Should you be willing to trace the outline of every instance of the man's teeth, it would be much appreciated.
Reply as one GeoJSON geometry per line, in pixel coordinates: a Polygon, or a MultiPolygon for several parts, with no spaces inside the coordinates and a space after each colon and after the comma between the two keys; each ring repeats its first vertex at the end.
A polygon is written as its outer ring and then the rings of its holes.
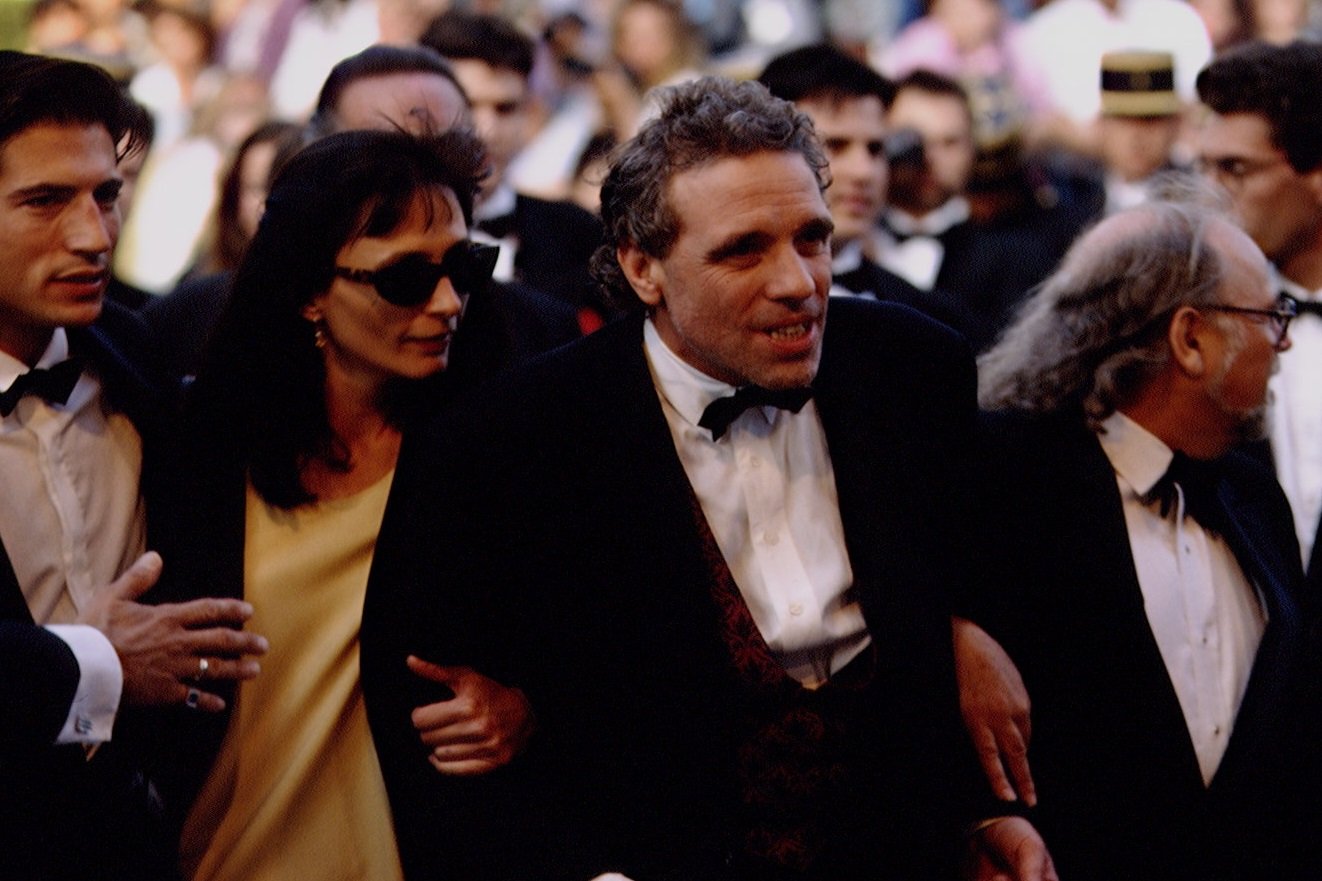
{"type": "Polygon", "coordinates": [[[779,328],[771,331],[770,336],[774,339],[786,340],[800,337],[806,334],[809,328],[808,324],[801,324],[788,327],[779,328]]]}

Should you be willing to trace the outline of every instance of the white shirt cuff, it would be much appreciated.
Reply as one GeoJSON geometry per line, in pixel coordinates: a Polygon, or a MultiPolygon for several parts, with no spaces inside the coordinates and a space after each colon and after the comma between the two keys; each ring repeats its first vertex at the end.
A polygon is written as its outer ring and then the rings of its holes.
{"type": "Polygon", "coordinates": [[[110,740],[123,686],[123,673],[117,654],[108,639],[96,628],[85,625],[50,625],[46,628],[67,643],[74,655],[80,667],[79,683],[66,721],[56,740],[57,744],[79,743],[86,744],[98,744],[110,740]]]}

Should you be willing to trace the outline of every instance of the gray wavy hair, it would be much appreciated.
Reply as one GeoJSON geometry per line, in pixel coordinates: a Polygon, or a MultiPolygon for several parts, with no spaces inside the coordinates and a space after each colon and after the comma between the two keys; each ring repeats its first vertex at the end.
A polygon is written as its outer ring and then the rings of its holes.
{"type": "Polygon", "coordinates": [[[996,346],[979,359],[979,402],[984,409],[1012,409],[1045,414],[1075,407],[1094,427],[1128,401],[1170,363],[1171,354],[1166,335],[1170,320],[1180,307],[1217,304],[1225,265],[1207,235],[1210,224],[1233,223],[1223,200],[1202,186],[1192,185],[1103,221],[1075,242],[1058,269],[1027,302],[1019,318],[996,346]]]}
{"type": "MultiPolygon", "coordinates": [[[[736,82],[720,77],[706,77],[657,91],[661,112],[617,152],[601,190],[601,214],[605,236],[592,261],[592,274],[601,287],[622,307],[635,308],[641,305],[618,264],[617,249],[625,243],[636,244],[646,255],[665,258],[679,234],[679,219],[668,202],[667,185],[676,174],[722,158],[746,156],[768,151],[794,152],[804,157],[823,191],[830,182],[828,162],[816,138],[810,119],[788,102],[772,96],[760,82],[736,82]]],[[[712,212],[721,211],[721,205],[712,205],[712,212]]]]}

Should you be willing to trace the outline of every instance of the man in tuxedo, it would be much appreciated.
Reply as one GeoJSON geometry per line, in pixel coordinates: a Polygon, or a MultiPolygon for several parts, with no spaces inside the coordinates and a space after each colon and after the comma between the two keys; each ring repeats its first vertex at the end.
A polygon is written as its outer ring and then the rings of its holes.
{"type": "MultiPolygon", "coordinates": [[[[964,796],[982,789],[959,723],[946,592],[965,577],[963,494],[973,417],[971,358],[957,336],[908,309],[849,298],[829,300],[832,219],[824,199],[827,163],[806,117],[756,84],[706,78],[665,91],[656,118],[617,156],[602,191],[606,241],[594,266],[604,285],[635,306],[633,314],[499,382],[433,427],[426,442],[405,450],[381,534],[362,625],[364,693],[397,824],[404,867],[416,877],[586,877],[613,871],[638,879],[951,877],[976,810],[964,796]],[[540,725],[526,754],[510,768],[467,784],[433,775],[412,731],[410,712],[419,697],[399,675],[408,654],[480,667],[526,691],[540,725]]],[[[1041,842],[1025,819],[990,821],[971,834],[986,872],[994,859],[1018,878],[1055,877],[1041,842]]]]}
{"type": "Polygon", "coordinates": [[[1035,817],[1065,878],[1154,881],[1318,877],[1309,847],[1316,828],[1316,707],[1316,662],[1288,505],[1268,471],[1234,449],[1262,429],[1268,378],[1286,348],[1293,304],[1271,289],[1262,252],[1229,218],[1196,201],[1152,201],[1107,218],[1079,241],[998,346],[980,360],[980,402],[990,410],[980,471],[984,500],[984,577],[969,600],[971,614],[1014,658],[1032,700],[1031,762],[1039,799],[1035,817]]]}
{"type": "Polygon", "coordinates": [[[775,96],[792,102],[809,117],[829,161],[832,184],[825,195],[834,225],[832,244],[833,287],[841,294],[853,294],[918,306],[923,294],[915,286],[875,263],[879,231],[877,225],[885,208],[888,167],[886,152],[886,111],[895,91],[892,84],[873,69],[828,44],[800,47],[773,58],[757,79],[775,96]]]}
{"type": "Polygon", "coordinates": [[[161,556],[143,552],[161,542],[161,501],[169,486],[163,394],[129,356],[143,329],[128,312],[103,301],[119,224],[117,144],[135,144],[130,113],[115,83],[97,67],[11,52],[0,54],[0,293],[0,590],[0,653],[6,674],[0,679],[0,792],[0,873],[6,877],[69,878],[158,878],[171,849],[152,837],[158,798],[125,731],[129,707],[183,707],[212,713],[225,707],[215,681],[252,678],[265,640],[237,629],[252,611],[244,603],[216,600],[153,606],[138,601],[162,573],[161,556]]]}
{"type": "Polygon", "coordinates": [[[1312,591],[1322,589],[1322,382],[1322,196],[1322,102],[1317,101],[1316,86],[1322,79],[1322,45],[1299,42],[1284,47],[1256,43],[1221,55],[1198,75],[1198,95],[1210,110],[1199,133],[1198,160],[1205,175],[1223,185],[1235,205],[1242,224],[1273,264],[1277,289],[1297,299],[1301,313],[1292,330],[1295,346],[1270,385],[1274,400],[1269,422],[1270,458],[1292,508],[1296,532],[1312,591]]]}
{"type": "Polygon", "coordinates": [[[919,69],[899,79],[886,118],[893,139],[916,138],[916,149],[902,153],[892,164],[887,210],[882,219],[889,236],[879,254],[879,262],[923,290],[941,290],[951,299],[955,324],[978,352],[992,344],[1030,289],[1050,272],[1056,261],[1055,239],[1037,223],[1013,217],[989,221],[973,217],[968,190],[977,154],[969,96],[958,82],[939,74],[919,69]]]}
{"type": "Polygon", "coordinates": [[[446,57],[468,97],[475,126],[491,158],[491,172],[475,209],[475,239],[501,244],[502,254],[494,276],[501,281],[516,280],[567,302],[578,311],[585,330],[595,329],[611,310],[589,275],[588,264],[601,239],[601,225],[591,214],[572,202],[542,199],[516,192],[507,179],[507,169],[529,140],[533,96],[530,85],[534,56],[534,42],[501,16],[450,10],[435,18],[419,42],[446,57]]]}

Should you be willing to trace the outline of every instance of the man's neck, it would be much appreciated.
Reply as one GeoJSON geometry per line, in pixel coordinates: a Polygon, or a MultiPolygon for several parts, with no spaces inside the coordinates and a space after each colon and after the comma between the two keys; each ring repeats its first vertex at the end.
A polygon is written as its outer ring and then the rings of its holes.
{"type": "Polygon", "coordinates": [[[1281,261],[1277,268],[1281,276],[1309,291],[1322,291],[1322,225],[1319,226],[1313,247],[1300,251],[1281,261]]]}
{"type": "Polygon", "coordinates": [[[1201,408],[1186,406],[1178,395],[1162,393],[1169,390],[1149,387],[1132,401],[1119,409],[1125,416],[1160,440],[1173,451],[1179,451],[1194,459],[1215,459],[1229,452],[1232,443],[1217,426],[1208,422],[1201,408]]]}
{"type": "Polygon", "coordinates": [[[34,366],[48,347],[54,334],[54,328],[42,328],[20,327],[6,324],[0,320],[0,350],[30,367],[34,366]]]}

